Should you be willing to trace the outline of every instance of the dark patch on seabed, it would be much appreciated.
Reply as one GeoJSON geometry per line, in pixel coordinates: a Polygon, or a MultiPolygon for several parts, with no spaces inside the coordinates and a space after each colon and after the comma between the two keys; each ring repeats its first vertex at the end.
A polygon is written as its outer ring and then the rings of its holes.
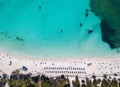
{"type": "Polygon", "coordinates": [[[115,46],[113,42],[110,37],[113,35],[115,35],[115,31],[116,33],[115,29],[114,29],[110,27],[109,26],[106,21],[102,20],[101,21],[101,25],[100,23],[102,35],[102,39],[105,43],[106,41],[112,49],[116,47],[115,46]],[[108,31],[109,31],[109,32],[108,33],[108,31]]]}

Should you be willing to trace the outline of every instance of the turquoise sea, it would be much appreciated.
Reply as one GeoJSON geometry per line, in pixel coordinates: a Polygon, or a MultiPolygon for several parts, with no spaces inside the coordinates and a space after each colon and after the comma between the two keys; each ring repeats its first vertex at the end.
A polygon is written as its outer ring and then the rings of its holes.
{"type": "Polygon", "coordinates": [[[111,50],[108,44],[103,42],[102,41],[101,36],[100,23],[100,19],[93,14],[90,10],[89,4],[89,0],[0,0],[0,50],[15,54],[24,55],[34,56],[47,57],[72,57],[93,56],[104,56],[118,54],[113,50],[111,50]],[[88,33],[88,31],[92,31],[92,33],[88,33]],[[85,14],[88,13],[87,15],[85,14]]]}

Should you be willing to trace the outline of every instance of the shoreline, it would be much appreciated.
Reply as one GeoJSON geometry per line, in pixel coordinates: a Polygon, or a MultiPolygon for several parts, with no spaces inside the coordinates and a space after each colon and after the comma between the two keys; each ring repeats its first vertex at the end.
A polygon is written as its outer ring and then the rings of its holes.
{"type": "Polygon", "coordinates": [[[120,60],[120,55],[116,55],[112,56],[111,55],[107,56],[95,56],[97,57],[93,56],[87,56],[73,57],[74,56],[68,57],[46,57],[42,58],[44,57],[40,58],[40,56],[36,56],[35,58],[35,56],[21,55],[15,54],[11,54],[8,52],[0,51],[0,55],[8,56],[16,59],[23,59],[28,60],[26,59],[33,60],[60,60],[58,61],[63,60],[63,61],[66,60],[93,60],[91,61],[96,60],[102,60],[100,59],[105,60],[120,60]]]}

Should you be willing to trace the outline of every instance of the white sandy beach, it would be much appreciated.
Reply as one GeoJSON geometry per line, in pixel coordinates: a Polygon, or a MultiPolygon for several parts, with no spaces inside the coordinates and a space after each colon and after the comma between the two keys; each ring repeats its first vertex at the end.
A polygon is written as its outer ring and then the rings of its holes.
{"type": "Polygon", "coordinates": [[[97,76],[97,78],[101,78],[105,73],[113,78],[114,78],[114,74],[116,74],[118,75],[117,79],[118,78],[120,77],[120,58],[117,56],[110,58],[112,57],[103,58],[105,57],[97,58],[93,57],[89,58],[88,57],[78,58],[64,58],[60,59],[54,58],[31,58],[27,56],[26,57],[20,56],[11,55],[7,53],[3,52],[0,52],[0,74],[1,76],[4,72],[5,73],[9,75],[11,74],[11,72],[17,69],[19,69],[21,73],[25,74],[28,73],[32,73],[33,76],[39,75],[43,74],[48,76],[50,77],[54,77],[62,75],[62,74],[68,77],[69,78],[71,87],[72,87],[72,82],[75,78],[76,75],[78,75],[78,77],[83,78],[78,80],[82,81],[80,80],[87,78],[91,78],[93,74],[97,76]],[[28,70],[27,71],[23,71],[22,68],[24,66],[28,68],[28,70]],[[78,70],[79,69],[81,70],[78,70]]]}
{"type": "Polygon", "coordinates": [[[104,74],[113,74],[115,73],[120,74],[120,58],[69,58],[59,59],[55,58],[51,59],[44,58],[46,59],[40,58],[34,58],[18,56],[15,56],[2,52],[0,54],[0,71],[9,75],[11,74],[11,72],[17,69],[21,69],[23,65],[24,66],[25,66],[29,69],[26,72],[21,70],[21,73],[32,73],[33,75],[42,74],[48,75],[51,76],[57,76],[62,74],[69,75],[80,75],[82,77],[88,76],[94,74],[100,76],[102,76],[104,74]],[[76,71],[74,72],[69,72],[70,70],[66,70],[66,71],[61,68],[65,68],[63,67],[68,68],[66,67],[77,68],[75,69],[80,68],[84,68],[86,73],[80,73],[76,72],[79,70],[73,70],[71,69],[71,71],[76,71]],[[53,70],[54,69],[47,69],[47,71],[46,72],[45,67],[51,68],[55,68],[56,67],[60,68],[60,70],[57,70],[57,68],[53,70]],[[45,73],[49,71],[53,71],[50,73],[45,73]],[[56,70],[59,72],[54,72],[56,70]],[[62,70],[66,72],[61,72],[62,70]]]}

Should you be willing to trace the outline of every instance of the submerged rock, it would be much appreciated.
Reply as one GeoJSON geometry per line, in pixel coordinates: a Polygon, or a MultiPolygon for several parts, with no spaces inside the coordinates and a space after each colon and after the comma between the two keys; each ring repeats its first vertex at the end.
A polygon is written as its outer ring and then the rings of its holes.
{"type": "Polygon", "coordinates": [[[99,17],[101,19],[101,23],[102,39],[103,41],[108,43],[109,44],[111,48],[119,48],[120,46],[120,0],[90,0],[90,5],[91,9],[95,15],[99,17]]]}
{"type": "MultiPolygon", "coordinates": [[[[116,34],[116,30],[108,26],[110,25],[106,24],[108,23],[103,20],[101,21],[101,25],[102,39],[103,41],[109,43],[109,44],[111,48],[115,48],[116,47],[115,44],[117,44],[116,39],[117,39],[116,34]],[[109,33],[108,31],[109,29],[109,33]],[[113,38],[113,39],[112,40],[112,38],[113,38]]],[[[119,42],[118,41],[118,43],[119,43],[119,42]]]]}
{"type": "Polygon", "coordinates": [[[24,41],[24,39],[20,37],[17,37],[16,35],[16,40],[20,41],[24,41]]]}
{"type": "Polygon", "coordinates": [[[88,30],[88,34],[91,34],[93,31],[94,30],[88,30]]]}

